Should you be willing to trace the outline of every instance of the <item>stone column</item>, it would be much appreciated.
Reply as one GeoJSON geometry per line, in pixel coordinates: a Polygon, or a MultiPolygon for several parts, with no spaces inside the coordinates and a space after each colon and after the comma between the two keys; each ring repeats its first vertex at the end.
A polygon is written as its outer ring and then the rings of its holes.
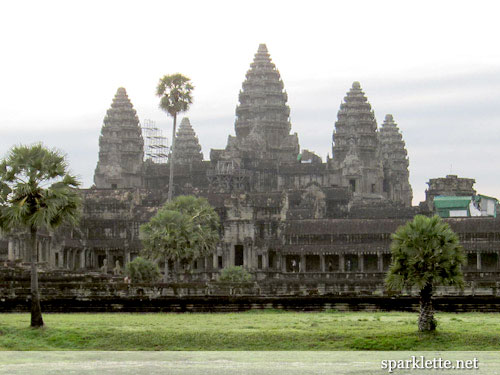
{"type": "Polygon", "coordinates": [[[358,271],[360,272],[364,272],[364,254],[358,254],[358,271]]]}
{"type": "Polygon", "coordinates": [[[477,270],[480,271],[482,267],[481,260],[481,253],[479,252],[476,253],[477,259],[477,270]]]}
{"type": "Polygon", "coordinates": [[[84,269],[86,269],[86,249],[83,249],[80,253],[80,267],[84,269]]]}
{"type": "Polygon", "coordinates": [[[340,272],[346,272],[345,267],[345,255],[343,254],[339,254],[339,268],[340,272]]]}
{"type": "Polygon", "coordinates": [[[8,247],[8,259],[9,261],[13,261],[15,260],[15,256],[14,241],[12,238],[9,238],[8,247]]]}
{"type": "Polygon", "coordinates": [[[269,256],[268,252],[264,252],[262,255],[262,269],[264,270],[268,270],[269,268],[269,256]]]}
{"type": "Polygon", "coordinates": [[[213,258],[212,260],[213,268],[214,270],[218,269],[218,256],[217,252],[215,252],[212,257],[213,258]]]}
{"type": "Polygon", "coordinates": [[[282,254],[281,257],[281,269],[283,273],[287,272],[287,265],[286,254],[282,254]]]}
{"type": "Polygon", "coordinates": [[[306,272],[306,257],[303,253],[300,257],[300,265],[299,272],[306,272]]]}
{"type": "Polygon", "coordinates": [[[377,259],[378,263],[377,261],[378,270],[379,272],[383,272],[383,254],[380,252],[378,252],[377,255],[378,258],[377,259]]]}
{"type": "Polygon", "coordinates": [[[325,255],[324,254],[320,254],[320,269],[322,273],[326,272],[325,257],[325,255]]]}

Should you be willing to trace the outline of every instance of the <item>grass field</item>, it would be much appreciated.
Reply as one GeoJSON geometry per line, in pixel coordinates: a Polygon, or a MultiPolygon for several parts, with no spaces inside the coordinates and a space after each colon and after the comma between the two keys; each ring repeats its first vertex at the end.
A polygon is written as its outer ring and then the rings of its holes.
{"type": "Polygon", "coordinates": [[[0,350],[500,350],[500,314],[469,313],[459,314],[437,313],[438,332],[429,334],[417,333],[417,313],[377,312],[325,312],[309,313],[274,311],[250,311],[241,313],[194,314],[159,314],[44,314],[46,327],[42,329],[29,329],[29,314],[0,314],[0,350]]]}

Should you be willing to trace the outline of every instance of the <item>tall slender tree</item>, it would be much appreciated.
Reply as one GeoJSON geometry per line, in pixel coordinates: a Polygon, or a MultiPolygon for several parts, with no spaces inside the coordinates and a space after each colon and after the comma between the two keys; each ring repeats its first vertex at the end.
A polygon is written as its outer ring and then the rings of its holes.
{"type": "Polygon", "coordinates": [[[156,91],[157,96],[160,97],[160,108],[173,118],[173,124],[171,148],[169,160],[170,167],[169,180],[168,201],[172,201],[175,151],[176,125],[177,114],[183,112],[187,111],[192,103],[192,97],[191,93],[194,87],[191,83],[190,79],[179,73],[171,75],[166,75],[161,78],[158,84],[156,91]]]}
{"type": "Polygon", "coordinates": [[[390,289],[399,290],[406,288],[417,287],[420,295],[420,312],[418,324],[419,331],[435,331],[436,325],[432,304],[432,297],[435,286],[442,285],[456,286],[463,289],[463,276],[461,268],[465,261],[465,257],[457,235],[438,215],[430,218],[422,215],[416,215],[413,220],[398,228],[392,236],[391,250],[392,254],[392,262],[386,280],[386,284],[390,289]]]}
{"type": "Polygon", "coordinates": [[[0,163],[0,226],[3,231],[25,230],[29,237],[29,248],[31,267],[31,327],[43,327],[43,322],[38,285],[37,263],[38,259],[37,242],[37,233],[41,229],[53,230],[63,223],[76,224],[80,215],[81,199],[79,192],[75,189],[80,185],[77,179],[68,172],[64,156],[56,150],[48,150],[41,143],[30,146],[17,146],[12,148],[8,154],[0,163]]]}

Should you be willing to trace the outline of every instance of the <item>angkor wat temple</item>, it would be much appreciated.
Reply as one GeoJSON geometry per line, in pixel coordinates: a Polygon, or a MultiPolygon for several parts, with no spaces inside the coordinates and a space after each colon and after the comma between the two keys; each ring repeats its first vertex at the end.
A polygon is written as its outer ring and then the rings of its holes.
{"type": "MultiPolygon", "coordinates": [[[[229,136],[226,149],[211,149],[210,160],[204,160],[195,130],[188,118],[183,119],[177,133],[175,155],[174,195],[190,194],[206,197],[219,213],[221,220],[221,242],[213,256],[195,261],[192,267],[194,275],[206,279],[214,279],[223,267],[241,265],[258,275],[258,279],[288,277],[333,278],[340,274],[383,273],[390,263],[390,234],[417,213],[433,214],[433,197],[440,195],[474,196],[473,180],[452,176],[430,180],[426,202],[412,207],[412,189],[409,182],[409,160],[401,133],[392,115],[387,114],[380,128],[359,82],[354,82],[344,98],[336,120],[332,119],[333,135],[325,133],[325,139],[332,140],[331,156],[324,161],[311,151],[300,149],[298,133],[291,133],[290,110],[284,85],[265,45],[261,43],[243,83],[236,112],[235,136],[229,136]]],[[[124,88],[119,88],[105,117],[99,141],[99,157],[94,177],[95,186],[82,190],[84,201],[83,217],[78,228],[39,235],[39,261],[47,267],[74,270],[101,270],[106,259],[111,268],[118,262],[123,266],[140,253],[139,227],[149,219],[167,199],[169,166],[144,159],[144,143],[138,116],[124,88]]],[[[466,269],[471,272],[500,271],[500,219],[490,217],[447,219],[454,230],[458,232],[468,256],[466,269]]],[[[23,235],[12,235],[3,240],[3,259],[12,261],[28,259],[23,235]]]]}

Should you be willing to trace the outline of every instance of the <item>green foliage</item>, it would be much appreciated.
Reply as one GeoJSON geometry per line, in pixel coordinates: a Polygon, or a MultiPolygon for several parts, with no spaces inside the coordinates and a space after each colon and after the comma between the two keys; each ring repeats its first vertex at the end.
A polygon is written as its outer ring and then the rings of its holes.
{"type": "Polygon", "coordinates": [[[178,113],[187,111],[191,103],[192,105],[192,97],[191,93],[194,87],[191,83],[190,79],[179,73],[170,75],[166,75],[161,78],[157,86],[156,94],[160,99],[160,108],[173,117],[177,115],[178,113]]]}
{"type": "Polygon", "coordinates": [[[179,196],[159,209],[156,215],[147,223],[140,227],[140,237],[144,247],[143,252],[146,257],[154,260],[167,259],[188,263],[196,259],[209,254],[214,250],[219,240],[219,217],[213,208],[205,198],[199,198],[192,196],[179,196]]]}
{"type": "Polygon", "coordinates": [[[240,283],[252,281],[252,275],[244,268],[240,266],[230,266],[232,267],[227,267],[222,270],[218,281],[240,283]]]}
{"type": "Polygon", "coordinates": [[[422,290],[426,285],[446,285],[463,287],[463,276],[461,267],[465,262],[465,257],[457,235],[451,229],[440,217],[436,216],[431,218],[417,214],[414,220],[401,227],[391,236],[392,240],[391,248],[392,256],[392,262],[385,282],[390,289],[399,290],[405,287],[415,286],[422,290]]]}
{"type": "Polygon", "coordinates": [[[39,228],[54,229],[64,222],[76,224],[80,215],[81,197],[77,190],[79,183],[74,176],[70,175],[63,155],[57,151],[46,149],[41,143],[30,146],[17,146],[12,148],[6,157],[0,163],[0,226],[5,232],[18,228],[39,228]]]}
{"type": "Polygon", "coordinates": [[[156,263],[150,260],[141,257],[137,257],[132,261],[127,264],[125,271],[126,275],[130,277],[131,281],[139,283],[143,282],[146,283],[152,283],[157,281],[160,277],[160,271],[156,263]]]}

